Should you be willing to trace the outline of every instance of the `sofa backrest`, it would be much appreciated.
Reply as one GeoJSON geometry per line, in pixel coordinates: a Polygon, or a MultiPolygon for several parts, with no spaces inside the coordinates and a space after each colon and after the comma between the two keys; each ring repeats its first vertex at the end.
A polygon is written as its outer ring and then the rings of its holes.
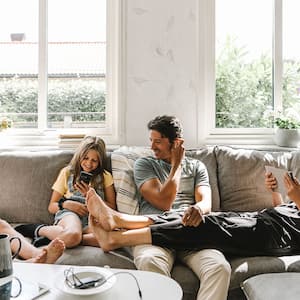
{"type": "Polygon", "coordinates": [[[265,166],[268,165],[292,171],[297,178],[300,178],[300,151],[285,152],[283,151],[265,151],[241,149],[236,149],[225,146],[216,146],[214,150],[217,162],[217,177],[219,188],[221,202],[220,209],[226,211],[254,211],[273,206],[272,205],[271,193],[265,187],[264,182],[265,166]]]}
{"type": "Polygon", "coordinates": [[[16,223],[53,223],[53,217],[47,210],[52,192],[51,188],[61,168],[68,164],[72,156],[72,151],[40,151],[36,152],[28,151],[18,151],[14,152],[0,152],[0,168],[1,172],[0,191],[0,217],[9,222],[16,223]]]}
{"type": "Polygon", "coordinates": [[[212,146],[210,147],[204,147],[200,149],[191,150],[187,150],[186,152],[186,156],[191,157],[192,157],[201,161],[204,163],[208,171],[209,176],[209,180],[212,192],[212,210],[215,211],[219,211],[220,209],[220,197],[217,179],[217,164],[216,157],[214,151],[214,147],[212,146]]]}
{"type": "MultiPolygon", "coordinates": [[[[74,152],[70,150],[52,150],[50,151],[24,151],[0,152],[0,169],[1,173],[0,190],[0,217],[11,223],[44,223],[53,224],[53,216],[48,211],[48,207],[52,191],[52,186],[58,175],[60,170],[70,162],[74,152]]],[[[108,159],[107,168],[111,172],[110,152],[107,152],[108,159]]]]}

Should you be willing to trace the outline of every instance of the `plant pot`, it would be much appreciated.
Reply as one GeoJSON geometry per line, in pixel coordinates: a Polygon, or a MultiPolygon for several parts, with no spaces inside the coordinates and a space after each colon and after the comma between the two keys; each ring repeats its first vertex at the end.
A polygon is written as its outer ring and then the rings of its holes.
{"type": "Polygon", "coordinates": [[[275,132],[274,140],[277,145],[283,147],[296,147],[300,146],[300,129],[285,129],[277,128],[275,132]]]}

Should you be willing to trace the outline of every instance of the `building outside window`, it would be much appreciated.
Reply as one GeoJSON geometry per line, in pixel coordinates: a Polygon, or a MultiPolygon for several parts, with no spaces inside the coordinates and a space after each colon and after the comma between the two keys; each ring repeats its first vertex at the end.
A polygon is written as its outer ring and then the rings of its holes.
{"type": "MultiPolygon", "coordinates": [[[[87,133],[111,136],[115,133],[114,128],[113,114],[116,110],[112,87],[112,72],[108,71],[111,66],[107,59],[107,47],[110,43],[107,39],[108,25],[108,18],[113,18],[116,8],[113,4],[117,1],[95,0],[48,0],[2,0],[0,6],[0,118],[9,118],[13,123],[13,127],[15,131],[44,133],[49,132],[87,133]],[[109,72],[111,79],[107,76],[109,72]]],[[[111,37],[115,34],[111,31],[111,37]]]]}

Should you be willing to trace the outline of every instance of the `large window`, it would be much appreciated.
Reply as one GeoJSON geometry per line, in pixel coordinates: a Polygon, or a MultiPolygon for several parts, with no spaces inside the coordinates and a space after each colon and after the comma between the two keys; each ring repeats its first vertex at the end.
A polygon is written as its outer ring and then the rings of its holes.
{"type": "Polygon", "coordinates": [[[283,44],[282,42],[283,70],[283,86],[282,91],[283,109],[293,108],[296,113],[299,114],[300,119],[300,45],[298,37],[298,33],[300,26],[300,22],[299,18],[298,13],[300,9],[300,1],[294,0],[287,0],[282,2],[283,7],[282,12],[283,44]]]}
{"type": "Polygon", "coordinates": [[[114,73],[117,69],[112,65],[118,63],[113,53],[107,56],[107,49],[112,47],[118,28],[112,20],[118,20],[116,5],[117,1],[95,0],[25,0],[2,0],[0,6],[0,119],[9,118],[13,123],[14,131],[31,132],[35,130],[41,133],[49,132],[90,133],[111,136],[116,134],[116,104],[113,80],[114,73]],[[106,39],[109,33],[110,41],[106,39]]]}
{"type": "Polygon", "coordinates": [[[205,49],[199,54],[207,59],[203,66],[205,98],[208,115],[214,115],[213,119],[206,118],[208,125],[204,124],[208,139],[226,138],[232,141],[242,139],[251,135],[257,139],[260,135],[263,143],[267,141],[271,143],[274,125],[272,116],[280,111],[292,110],[296,115],[300,113],[300,52],[298,38],[299,19],[297,13],[300,8],[300,2],[296,0],[242,0],[203,0],[200,12],[200,18],[204,18],[205,24],[202,34],[206,43],[199,46],[205,49]],[[212,86],[210,82],[216,83],[212,86]]]}
{"type": "Polygon", "coordinates": [[[268,107],[273,106],[272,89],[272,8],[272,0],[224,0],[216,0],[216,65],[216,120],[215,127],[220,128],[256,128],[268,126],[264,117],[264,113],[268,107]]]}

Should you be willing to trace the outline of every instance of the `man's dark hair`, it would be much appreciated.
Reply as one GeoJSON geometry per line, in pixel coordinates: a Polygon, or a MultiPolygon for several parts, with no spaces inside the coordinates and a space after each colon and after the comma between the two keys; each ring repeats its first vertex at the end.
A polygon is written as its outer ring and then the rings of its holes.
{"type": "Polygon", "coordinates": [[[183,136],[183,128],[178,118],[171,116],[164,115],[162,116],[158,116],[149,122],[147,126],[149,130],[155,130],[161,133],[162,137],[164,137],[168,138],[170,143],[174,143],[172,142],[177,138],[182,138],[183,136]]]}

